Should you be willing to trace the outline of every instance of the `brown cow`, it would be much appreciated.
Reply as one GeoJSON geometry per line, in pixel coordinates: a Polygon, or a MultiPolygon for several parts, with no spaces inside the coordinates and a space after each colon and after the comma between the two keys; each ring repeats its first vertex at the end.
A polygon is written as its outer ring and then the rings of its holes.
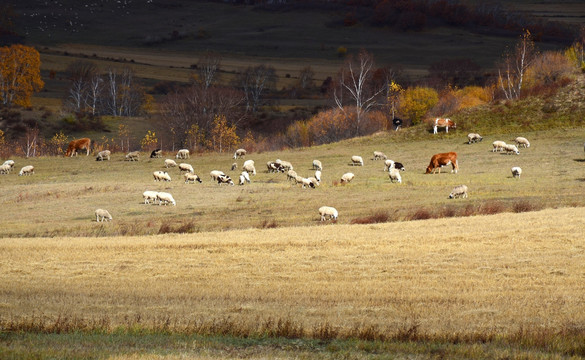
{"type": "Polygon", "coordinates": [[[438,134],[438,127],[445,127],[446,131],[447,134],[450,127],[456,130],[456,123],[451,120],[448,118],[436,118],[435,121],[434,130],[434,134],[438,134]]]}
{"type": "Polygon", "coordinates": [[[441,153],[433,155],[431,159],[430,163],[426,170],[427,174],[431,173],[435,173],[436,169],[439,169],[439,174],[441,171],[441,167],[451,164],[453,168],[452,173],[455,172],[456,174],[458,170],[457,153],[455,152],[450,152],[446,153],[441,153]]]}
{"type": "Polygon", "coordinates": [[[86,156],[89,155],[90,149],[91,140],[88,138],[82,138],[80,139],[73,140],[69,143],[65,156],[67,157],[77,155],[77,151],[80,150],[85,149],[87,152],[86,156]]]}

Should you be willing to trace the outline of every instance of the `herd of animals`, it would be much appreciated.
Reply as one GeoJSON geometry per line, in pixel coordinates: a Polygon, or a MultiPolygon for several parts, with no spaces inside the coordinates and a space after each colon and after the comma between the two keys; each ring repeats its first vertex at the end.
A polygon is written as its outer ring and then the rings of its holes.
{"type": "MultiPolygon", "coordinates": [[[[313,160],[312,167],[315,171],[314,176],[305,178],[298,175],[290,162],[278,159],[266,163],[268,172],[276,172],[286,173],[287,179],[296,184],[300,184],[302,188],[315,188],[320,185],[323,166],[320,160],[313,160]]],[[[456,174],[459,169],[456,152],[434,154],[426,170],[426,174],[440,173],[442,168],[449,165],[453,166],[451,172],[456,174]]],[[[388,173],[389,178],[392,183],[402,183],[400,172],[406,170],[402,163],[391,160],[382,152],[374,151],[372,160],[384,160],[384,171],[388,173]]],[[[190,164],[180,162],[178,165],[174,159],[165,159],[164,164],[165,168],[177,167],[187,183],[203,182],[190,164]]],[[[519,154],[519,147],[530,148],[530,143],[525,137],[517,137],[514,144],[507,144],[502,141],[494,141],[492,145],[492,152],[505,152],[509,154],[519,154]]],[[[172,205],[176,207],[176,201],[170,193],[147,190],[143,194],[144,204],[172,205]]],[[[90,152],[91,139],[87,138],[70,141],[65,156],[76,156],[81,150],[85,150],[87,156],[90,152]]],[[[250,175],[257,175],[254,160],[245,160],[238,180],[239,185],[244,185],[251,182],[250,175]]],[[[230,176],[219,170],[210,171],[211,180],[220,185],[235,185],[230,176]]],[[[328,206],[323,206],[318,209],[321,220],[337,220],[338,212],[335,208],[328,206]]],[[[448,198],[468,198],[468,187],[464,185],[455,186],[448,198]]],[[[109,221],[113,218],[106,209],[96,209],[95,214],[97,222],[109,221]]],[[[438,127],[455,128],[455,124],[450,119],[436,119],[434,128],[435,134],[438,127]]],[[[14,160],[6,160],[0,167],[0,174],[9,174],[15,166],[14,160]]],[[[153,171],[154,181],[171,181],[170,175],[165,171],[153,171]]],[[[111,154],[110,150],[104,150],[97,153],[96,161],[110,161],[111,154]]],[[[189,149],[180,149],[174,157],[178,160],[190,159],[189,149]]],[[[484,139],[478,133],[469,133],[468,138],[468,144],[480,142],[484,139]]],[[[340,183],[345,184],[351,182],[355,176],[351,171],[341,175],[340,183]]],[[[351,166],[365,166],[362,156],[353,155],[351,159],[351,166]]],[[[28,164],[20,170],[19,175],[34,175],[34,166],[28,164]]],[[[138,161],[140,154],[137,150],[124,155],[126,161],[138,161]]],[[[233,159],[243,159],[248,152],[244,149],[237,149],[233,155],[233,159]]],[[[518,179],[522,173],[522,169],[516,166],[511,168],[512,176],[518,179]]],[[[151,158],[162,158],[162,149],[154,149],[150,155],[151,158]]],[[[231,171],[237,168],[237,163],[232,163],[231,171]]]]}

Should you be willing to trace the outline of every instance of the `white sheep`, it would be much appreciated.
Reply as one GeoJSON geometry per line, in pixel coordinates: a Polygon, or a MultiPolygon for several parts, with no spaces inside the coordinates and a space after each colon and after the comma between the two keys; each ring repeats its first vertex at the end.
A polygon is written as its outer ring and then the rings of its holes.
{"type": "Polygon", "coordinates": [[[458,185],[460,186],[456,186],[452,191],[449,196],[449,199],[457,198],[459,197],[463,198],[467,198],[468,194],[467,195],[468,189],[469,188],[465,185],[458,185]]]}
{"type": "Polygon", "coordinates": [[[518,155],[520,154],[518,148],[514,145],[510,144],[506,144],[503,148],[507,154],[514,154],[518,155]]]}
{"type": "Polygon", "coordinates": [[[289,170],[287,173],[287,180],[295,180],[295,178],[299,175],[293,170],[289,170]]]}
{"type": "Polygon", "coordinates": [[[179,149],[176,155],[176,159],[186,159],[190,158],[190,153],[188,149],[179,149]]]}
{"type": "Polygon", "coordinates": [[[498,141],[494,141],[492,144],[493,147],[492,152],[503,151],[505,146],[507,145],[504,141],[496,140],[498,141]]]}
{"type": "Polygon", "coordinates": [[[26,176],[34,174],[34,167],[31,165],[27,165],[20,169],[19,176],[26,175],[26,176]]]}
{"type": "Polygon", "coordinates": [[[348,183],[352,181],[354,178],[356,176],[352,173],[346,173],[342,175],[341,179],[341,183],[348,183]]]}
{"type": "Polygon", "coordinates": [[[111,221],[112,219],[112,217],[108,211],[104,209],[96,209],[95,212],[96,218],[96,222],[100,222],[100,218],[101,220],[101,222],[106,221],[111,221]]]}
{"type": "Polygon", "coordinates": [[[335,208],[327,206],[323,206],[319,208],[319,213],[321,217],[321,221],[322,221],[326,220],[327,216],[330,220],[337,220],[338,216],[338,212],[335,208]]]}
{"type": "Polygon", "coordinates": [[[154,171],[153,173],[154,181],[171,181],[171,177],[170,176],[167,172],[159,171],[154,171]]]}
{"type": "Polygon", "coordinates": [[[243,163],[242,168],[245,172],[250,173],[253,175],[257,175],[256,174],[255,164],[253,160],[247,160],[243,163]]]}
{"type": "Polygon", "coordinates": [[[238,166],[237,163],[233,163],[231,167],[232,172],[233,171],[236,170],[238,166]]]}
{"type": "Polygon", "coordinates": [[[392,160],[388,159],[384,161],[384,171],[389,171],[390,169],[395,167],[395,162],[392,160]]]}
{"type": "Polygon", "coordinates": [[[242,158],[244,158],[247,153],[248,152],[244,149],[237,149],[234,154],[233,159],[242,158]]]}
{"type": "Polygon", "coordinates": [[[172,167],[177,167],[177,162],[176,164],[175,160],[170,159],[166,159],[164,162],[164,166],[167,168],[172,167]]]}
{"type": "Polygon", "coordinates": [[[283,168],[282,172],[294,169],[292,164],[290,162],[277,159],[275,162],[275,163],[283,168]]]}
{"type": "Polygon", "coordinates": [[[351,157],[352,165],[354,166],[359,164],[361,166],[365,165],[364,164],[363,160],[361,156],[359,156],[355,155],[351,157]]]}
{"type": "Polygon", "coordinates": [[[312,165],[312,169],[317,170],[321,170],[322,172],[322,164],[320,160],[313,160],[312,165]]]}
{"type": "Polygon", "coordinates": [[[7,165],[10,166],[11,169],[14,168],[15,164],[16,163],[12,160],[6,160],[3,164],[3,165],[7,165]]]}
{"type": "Polygon", "coordinates": [[[202,181],[198,175],[188,172],[184,174],[185,179],[185,183],[195,183],[195,181],[202,183],[202,181]]]}
{"type": "Polygon", "coordinates": [[[297,184],[302,184],[303,180],[302,176],[296,175],[294,177],[294,182],[295,186],[297,184]]]}
{"type": "Polygon", "coordinates": [[[315,179],[319,182],[321,182],[321,172],[320,170],[316,170],[314,175],[315,179]]]}
{"type": "Polygon", "coordinates": [[[396,182],[401,183],[402,181],[400,173],[400,170],[393,168],[392,167],[389,171],[389,176],[390,180],[392,183],[396,182]]]}
{"type": "Polygon", "coordinates": [[[184,171],[189,173],[194,174],[194,170],[192,166],[190,164],[184,163],[180,163],[178,166],[179,169],[181,173],[184,171]]]}
{"type": "Polygon", "coordinates": [[[483,139],[483,137],[476,133],[470,133],[467,135],[468,139],[468,144],[479,142],[481,142],[483,139]]]}
{"type": "Polygon", "coordinates": [[[222,176],[226,176],[224,175],[226,174],[221,171],[217,170],[213,170],[210,172],[211,180],[214,181],[218,181],[219,177],[222,176]]]}
{"type": "Polygon", "coordinates": [[[382,152],[378,151],[374,151],[373,154],[373,159],[371,160],[386,160],[387,158],[387,156],[382,152]]]}
{"type": "Polygon", "coordinates": [[[240,174],[239,179],[239,185],[244,185],[247,181],[247,183],[251,183],[250,177],[248,172],[244,171],[240,174]]]}
{"type": "Polygon", "coordinates": [[[229,176],[225,175],[220,175],[217,180],[218,184],[218,185],[227,184],[231,186],[234,186],[234,182],[233,181],[229,176]]]}
{"type": "Polygon", "coordinates": [[[140,153],[137,151],[132,151],[134,152],[129,152],[125,157],[126,160],[131,161],[138,161],[140,153]]]}
{"type": "Polygon", "coordinates": [[[516,137],[515,140],[516,145],[519,147],[524,147],[526,148],[530,147],[530,143],[526,138],[522,137],[516,137]]]}
{"type": "Polygon", "coordinates": [[[4,165],[0,165],[0,174],[9,174],[12,168],[7,164],[2,164],[4,165]]]}
{"type": "Polygon", "coordinates": [[[516,166],[511,168],[512,176],[515,178],[519,178],[522,173],[522,169],[521,168],[516,166]]]}
{"type": "Polygon", "coordinates": [[[143,191],[144,204],[149,204],[151,200],[155,205],[157,203],[158,199],[157,194],[158,196],[158,192],[154,191],[145,191],[144,193],[143,191]]]}
{"type": "Polygon", "coordinates": [[[315,188],[316,186],[312,179],[308,178],[302,178],[301,180],[302,188],[315,188]]]}
{"type": "Polygon", "coordinates": [[[159,202],[159,207],[164,202],[165,205],[169,204],[167,203],[172,203],[174,207],[175,205],[176,207],[176,203],[174,199],[170,193],[162,192],[158,192],[157,195],[157,199],[159,202]]]}
{"type": "Polygon", "coordinates": [[[96,161],[103,161],[108,160],[109,162],[111,153],[109,150],[104,150],[99,152],[96,158],[96,161]]]}

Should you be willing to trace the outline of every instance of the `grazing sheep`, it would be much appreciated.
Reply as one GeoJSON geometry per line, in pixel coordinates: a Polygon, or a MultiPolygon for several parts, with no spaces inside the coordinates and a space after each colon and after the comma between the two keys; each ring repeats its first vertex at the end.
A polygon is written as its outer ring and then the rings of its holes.
{"type": "Polygon", "coordinates": [[[470,133],[467,135],[468,139],[468,144],[479,142],[480,142],[484,139],[479,134],[475,133],[470,133]]]}
{"type": "Polygon", "coordinates": [[[395,162],[393,160],[387,159],[384,162],[385,166],[384,167],[384,171],[389,171],[390,169],[395,167],[395,162]]]}
{"type": "Polygon", "coordinates": [[[507,154],[511,154],[513,153],[517,155],[519,155],[519,151],[517,147],[514,145],[510,144],[506,144],[503,148],[507,154]]]}
{"type": "Polygon", "coordinates": [[[150,155],[150,158],[161,158],[162,156],[162,149],[158,148],[158,149],[153,150],[150,155]]]}
{"type": "Polygon", "coordinates": [[[158,192],[154,191],[145,191],[144,193],[143,191],[144,204],[149,204],[151,200],[155,205],[157,203],[158,197],[157,198],[158,192]]]}
{"type": "Polygon", "coordinates": [[[184,174],[185,179],[185,183],[195,183],[195,181],[202,183],[202,181],[198,175],[187,172],[187,173],[184,174]]]}
{"type": "Polygon", "coordinates": [[[104,150],[99,152],[96,158],[96,161],[103,161],[108,160],[109,162],[111,153],[109,150],[104,150]]]}
{"type": "Polygon", "coordinates": [[[319,213],[321,217],[321,221],[327,220],[325,219],[329,217],[329,220],[337,220],[338,216],[338,212],[335,208],[327,206],[323,206],[319,208],[319,213]]]}
{"type": "Polygon", "coordinates": [[[111,221],[112,219],[112,217],[108,211],[104,209],[96,209],[95,212],[96,218],[96,222],[100,222],[100,218],[101,220],[101,222],[106,221],[111,221]]]}
{"type": "Polygon", "coordinates": [[[289,170],[287,173],[287,180],[295,180],[295,178],[299,175],[293,170],[289,170]]]}
{"type": "Polygon", "coordinates": [[[211,180],[214,181],[218,181],[219,177],[221,176],[225,176],[225,173],[221,172],[223,171],[216,170],[214,170],[210,172],[211,180]]]}
{"type": "Polygon", "coordinates": [[[530,147],[530,143],[526,138],[522,137],[516,137],[515,140],[516,145],[519,147],[524,147],[526,148],[530,147]]]}
{"type": "Polygon", "coordinates": [[[140,153],[138,151],[134,151],[129,153],[125,156],[125,160],[130,161],[138,161],[140,153]]]}
{"type": "Polygon", "coordinates": [[[247,183],[251,183],[250,177],[248,172],[244,171],[240,174],[239,179],[239,185],[244,185],[247,181],[247,183]]]}
{"type": "Polygon", "coordinates": [[[352,181],[354,178],[356,176],[352,173],[346,173],[342,175],[341,179],[341,183],[348,183],[352,181]]]}
{"type": "Polygon", "coordinates": [[[453,189],[448,198],[451,199],[460,197],[463,198],[467,198],[468,194],[467,195],[468,187],[465,185],[461,185],[457,186],[453,189]]]}
{"type": "Polygon", "coordinates": [[[378,151],[374,151],[373,154],[373,159],[371,160],[385,160],[389,158],[382,152],[378,151]]]}
{"type": "Polygon", "coordinates": [[[162,192],[158,192],[157,195],[157,199],[159,202],[159,206],[163,204],[163,201],[166,206],[168,203],[172,203],[174,207],[175,205],[176,207],[176,203],[174,199],[170,193],[162,192]]]}
{"type": "Polygon", "coordinates": [[[178,166],[181,173],[184,171],[187,172],[194,173],[194,169],[193,168],[190,164],[184,163],[180,163],[178,166]]]}
{"type": "Polygon", "coordinates": [[[177,165],[177,164],[174,160],[170,159],[166,159],[164,162],[164,166],[167,168],[172,167],[176,167],[177,165]]]}
{"type": "Polygon", "coordinates": [[[314,177],[309,177],[308,179],[312,182],[315,187],[320,186],[320,181],[318,180],[314,177]]]}
{"type": "Polygon", "coordinates": [[[389,171],[389,176],[390,180],[392,183],[396,182],[401,183],[402,181],[401,179],[400,170],[393,168],[392,167],[389,171]]]}
{"type": "Polygon", "coordinates": [[[322,165],[321,161],[317,160],[313,160],[312,165],[312,169],[317,170],[323,171],[322,170],[322,165]]]}
{"type": "Polygon", "coordinates": [[[29,166],[25,166],[20,170],[19,175],[19,176],[26,175],[26,176],[34,174],[34,167],[31,165],[27,165],[29,166]]]}
{"type": "Polygon", "coordinates": [[[267,164],[268,172],[285,172],[285,171],[284,167],[280,164],[276,162],[270,161],[268,161],[267,164]]]}
{"type": "Polygon", "coordinates": [[[253,175],[256,175],[256,171],[254,161],[252,160],[246,160],[243,164],[242,168],[245,172],[250,173],[253,175]]]}
{"type": "Polygon", "coordinates": [[[514,178],[519,178],[522,173],[522,169],[519,167],[512,167],[511,170],[512,174],[514,178]]]}
{"type": "Polygon", "coordinates": [[[190,158],[190,154],[188,149],[179,149],[176,155],[176,159],[186,159],[190,158]]]}
{"type": "Polygon", "coordinates": [[[9,174],[12,168],[8,164],[4,164],[0,166],[0,174],[9,174]]]}
{"type": "Polygon", "coordinates": [[[504,141],[501,141],[497,140],[499,141],[494,141],[492,144],[493,147],[492,152],[503,151],[506,144],[504,141]]]}
{"type": "Polygon", "coordinates": [[[237,163],[233,163],[231,167],[231,171],[232,171],[236,170],[238,166],[237,163]]]}
{"type": "Polygon", "coordinates": [[[171,181],[171,177],[170,176],[167,172],[159,171],[154,171],[153,173],[154,181],[171,181]]]}
{"type": "Polygon", "coordinates": [[[7,165],[10,166],[11,169],[14,168],[15,164],[16,163],[12,160],[6,160],[3,164],[3,165],[7,165]]]}
{"type": "Polygon", "coordinates": [[[301,182],[302,186],[302,188],[315,188],[316,186],[314,182],[309,178],[302,178],[301,182]]]}
{"type": "Polygon", "coordinates": [[[314,175],[315,179],[319,182],[321,182],[321,172],[320,170],[316,170],[314,175]]]}
{"type": "Polygon", "coordinates": [[[219,185],[221,186],[223,184],[229,184],[230,186],[234,186],[234,182],[233,181],[229,176],[225,175],[220,175],[217,180],[218,184],[219,185]]]}
{"type": "Polygon", "coordinates": [[[361,166],[365,165],[364,164],[363,160],[361,156],[357,156],[355,155],[351,157],[352,165],[353,166],[357,165],[358,163],[361,166]]]}
{"type": "Polygon", "coordinates": [[[244,158],[247,153],[248,152],[244,149],[237,149],[234,154],[233,159],[242,158],[244,158]]]}
{"type": "Polygon", "coordinates": [[[294,177],[294,185],[298,184],[302,184],[303,180],[302,176],[296,175],[294,177]]]}
{"type": "Polygon", "coordinates": [[[284,160],[277,159],[275,162],[276,164],[281,166],[283,169],[283,171],[282,172],[294,169],[291,163],[287,161],[282,161],[284,160]]]}

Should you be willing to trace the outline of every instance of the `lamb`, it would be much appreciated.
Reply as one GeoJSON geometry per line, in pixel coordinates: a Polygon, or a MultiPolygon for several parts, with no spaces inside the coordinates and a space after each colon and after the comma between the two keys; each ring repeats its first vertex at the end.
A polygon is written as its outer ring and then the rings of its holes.
{"type": "Polygon", "coordinates": [[[164,162],[164,166],[167,168],[172,167],[176,167],[177,165],[177,164],[174,160],[170,159],[166,159],[164,162]]]}
{"type": "Polygon", "coordinates": [[[163,201],[166,206],[168,203],[172,203],[174,207],[175,205],[176,207],[176,203],[174,199],[170,193],[162,192],[158,192],[157,195],[157,199],[159,202],[159,206],[163,204],[163,201]]]}
{"type": "Polygon", "coordinates": [[[237,149],[234,154],[233,159],[242,158],[244,158],[247,153],[248,152],[244,149],[237,149]]]}
{"type": "Polygon", "coordinates": [[[234,186],[234,182],[233,181],[229,176],[225,175],[220,175],[217,180],[218,184],[219,185],[221,186],[223,184],[229,184],[230,186],[234,186]]]}
{"type": "Polygon", "coordinates": [[[190,154],[188,149],[179,149],[176,155],[177,160],[178,159],[186,159],[190,158],[190,154]]]}
{"type": "Polygon", "coordinates": [[[321,182],[321,172],[320,170],[316,170],[314,175],[315,179],[319,182],[321,182]]]}
{"type": "Polygon", "coordinates": [[[96,158],[96,161],[103,161],[108,160],[109,162],[111,153],[109,150],[104,150],[99,152],[96,158]]]}
{"type": "Polygon", "coordinates": [[[157,171],[153,172],[154,181],[171,181],[171,177],[170,176],[167,172],[160,171],[157,171]]]}
{"type": "Polygon", "coordinates": [[[373,159],[371,160],[386,160],[388,157],[382,152],[378,151],[374,151],[373,154],[373,159]]]}
{"type": "Polygon", "coordinates": [[[361,156],[357,156],[355,155],[351,157],[352,165],[353,166],[357,165],[358,163],[361,166],[365,165],[364,164],[363,160],[361,156]]]}
{"type": "Polygon", "coordinates": [[[233,163],[231,167],[232,172],[233,171],[236,170],[238,166],[237,163],[233,163]]]}
{"type": "Polygon", "coordinates": [[[512,176],[515,178],[519,178],[522,173],[522,169],[519,167],[513,167],[511,168],[512,176]]]}
{"type": "Polygon", "coordinates": [[[138,151],[134,151],[129,153],[125,156],[125,160],[132,161],[138,161],[140,153],[138,151]]]}
{"type": "Polygon", "coordinates": [[[27,165],[22,168],[19,173],[19,176],[26,175],[26,176],[34,174],[34,167],[31,165],[27,165]]]}
{"type": "Polygon", "coordinates": [[[287,180],[295,180],[295,178],[299,175],[293,170],[289,170],[287,173],[287,180]]]}
{"type": "Polygon", "coordinates": [[[506,144],[503,148],[507,154],[511,154],[514,153],[517,155],[519,155],[519,151],[517,147],[514,145],[510,144],[506,144]]]}
{"type": "Polygon", "coordinates": [[[317,170],[323,171],[322,170],[322,165],[321,161],[317,160],[313,160],[312,165],[312,169],[317,170]]]}
{"type": "Polygon", "coordinates": [[[185,183],[195,183],[195,181],[202,183],[202,181],[198,175],[188,172],[184,174],[185,179],[185,183]]]}
{"type": "Polygon", "coordinates": [[[335,208],[327,206],[323,206],[318,209],[322,221],[326,220],[327,216],[330,220],[337,220],[338,216],[338,212],[335,208]]]}
{"type": "Polygon", "coordinates": [[[348,183],[352,181],[354,178],[356,176],[352,173],[346,173],[342,175],[341,179],[341,183],[348,183]]]}
{"type": "Polygon", "coordinates": [[[221,172],[223,171],[216,170],[214,170],[210,172],[211,180],[214,181],[218,181],[219,177],[221,176],[225,176],[225,173],[221,172]]]}
{"type": "Polygon", "coordinates": [[[240,174],[239,179],[239,185],[244,185],[247,181],[247,183],[251,183],[250,176],[249,178],[249,173],[245,171],[244,171],[240,174]]]}
{"type": "Polygon", "coordinates": [[[468,137],[468,144],[479,142],[480,142],[484,139],[479,134],[475,133],[469,133],[467,137],[468,137]]]}
{"type": "Polygon", "coordinates": [[[250,173],[252,173],[252,175],[256,175],[256,171],[253,160],[246,160],[243,165],[242,168],[245,172],[250,173]]]}
{"type": "Polygon", "coordinates": [[[465,185],[460,185],[458,186],[457,186],[453,189],[448,198],[451,199],[457,198],[459,197],[463,198],[467,198],[468,194],[467,195],[468,187],[465,185]]]}
{"type": "Polygon", "coordinates": [[[101,222],[106,221],[111,221],[112,219],[112,217],[108,211],[104,209],[96,209],[95,212],[96,218],[96,222],[100,222],[100,218],[101,220],[101,222]]]}
{"type": "Polygon", "coordinates": [[[153,150],[150,155],[150,158],[158,158],[162,157],[162,149],[158,148],[158,149],[153,150]]]}
{"type": "Polygon", "coordinates": [[[0,166],[0,174],[9,174],[12,168],[8,164],[4,164],[0,166]]]}
{"type": "Polygon", "coordinates": [[[151,200],[152,200],[154,204],[156,204],[158,199],[157,194],[158,196],[158,192],[154,191],[145,191],[144,193],[143,191],[144,204],[149,204],[151,200]]]}
{"type": "Polygon", "coordinates": [[[524,147],[526,148],[530,147],[530,143],[526,138],[522,137],[516,137],[515,140],[516,145],[519,147],[524,147]]]}
{"type": "Polygon", "coordinates": [[[493,147],[492,152],[502,151],[506,145],[507,144],[503,141],[501,141],[497,140],[499,141],[494,141],[492,144],[493,147]]]}
{"type": "Polygon", "coordinates": [[[181,173],[184,171],[187,172],[194,174],[194,170],[192,166],[190,164],[184,163],[180,163],[178,166],[181,173]]]}
{"type": "Polygon", "coordinates": [[[396,182],[401,183],[402,181],[401,179],[400,170],[393,168],[392,167],[389,171],[389,176],[390,180],[392,183],[396,182]]]}
{"type": "Polygon", "coordinates": [[[278,158],[275,162],[276,164],[281,166],[283,169],[283,171],[282,172],[294,169],[291,163],[287,161],[283,161],[279,159],[278,158]]]}

